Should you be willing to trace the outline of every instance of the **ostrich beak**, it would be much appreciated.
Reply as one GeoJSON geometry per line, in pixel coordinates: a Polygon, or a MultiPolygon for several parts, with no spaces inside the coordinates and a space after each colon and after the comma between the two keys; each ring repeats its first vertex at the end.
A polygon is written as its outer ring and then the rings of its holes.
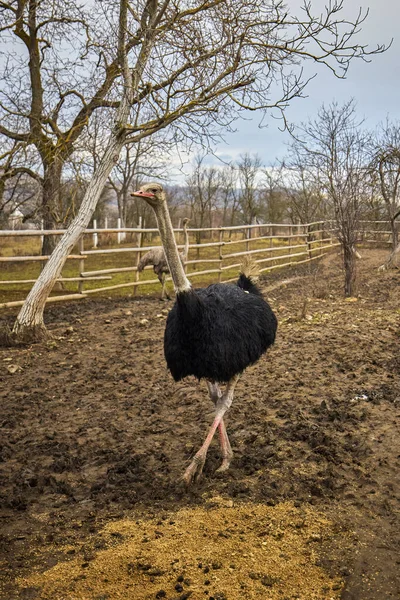
{"type": "Polygon", "coordinates": [[[132,191],[131,196],[135,197],[154,198],[154,194],[153,194],[149,192],[143,192],[142,190],[138,190],[138,191],[133,192],[132,191]]]}

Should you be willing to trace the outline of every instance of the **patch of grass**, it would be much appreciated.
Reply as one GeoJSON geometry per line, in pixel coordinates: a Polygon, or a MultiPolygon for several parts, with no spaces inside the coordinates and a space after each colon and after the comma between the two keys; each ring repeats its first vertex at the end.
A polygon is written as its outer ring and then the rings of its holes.
{"type": "Polygon", "coordinates": [[[0,256],[5,257],[22,256],[26,255],[27,256],[39,255],[41,246],[40,237],[38,236],[28,236],[2,237],[0,236],[0,256]]]}

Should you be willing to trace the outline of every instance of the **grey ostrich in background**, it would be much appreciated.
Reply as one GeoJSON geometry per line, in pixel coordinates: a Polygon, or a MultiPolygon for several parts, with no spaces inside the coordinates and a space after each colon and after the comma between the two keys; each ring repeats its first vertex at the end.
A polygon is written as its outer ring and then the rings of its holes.
{"type": "Polygon", "coordinates": [[[206,380],[210,397],[215,405],[215,417],[204,443],[186,470],[183,479],[189,484],[201,476],[208,449],[217,429],[219,433],[223,460],[219,472],[227,470],[233,455],[224,422],[224,416],[232,403],[234,390],[241,373],[250,365],[255,363],[274,342],[277,328],[277,320],[272,310],[251,278],[251,263],[244,266],[236,284],[220,283],[213,284],[203,289],[193,289],[185,273],[178,253],[164,191],[160,184],[151,182],[132,194],[145,200],[153,209],[156,216],[161,239],[166,255],[176,294],[176,301],[168,315],[164,337],[164,352],[168,368],[176,382],[190,375],[206,380]],[[224,392],[219,387],[221,383],[227,383],[224,392]]]}
{"type": "MultiPolygon", "coordinates": [[[[153,248],[142,257],[138,265],[138,272],[142,272],[147,265],[152,265],[154,273],[157,275],[159,280],[162,285],[161,300],[164,300],[165,295],[169,300],[170,298],[165,283],[165,275],[170,273],[163,246],[153,248]]],[[[184,218],[182,223],[184,232],[185,243],[183,251],[179,253],[182,264],[187,260],[189,248],[189,235],[187,230],[187,226],[190,220],[189,218],[184,218]]]]}

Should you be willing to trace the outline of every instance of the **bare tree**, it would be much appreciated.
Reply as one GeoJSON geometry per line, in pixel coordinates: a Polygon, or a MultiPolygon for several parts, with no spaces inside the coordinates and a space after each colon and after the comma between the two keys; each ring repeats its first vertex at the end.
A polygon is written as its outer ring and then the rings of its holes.
{"type": "Polygon", "coordinates": [[[41,194],[41,179],[36,170],[36,165],[32,153],[20,142],[13,142],[0,157],[0,219],[5,223],[10,212],[15,209],[24,208],[26,213],[32,218],[37,216],[36,208],[41,194]]]}
{"type": "Polygon", "coordinates": [[[282,170],[284,174],[282,181],[286,192],[289,205],[290,217],[293,223],[299,222],[303,224],[307,224],[319,219],[326,217],[326,201],[324,194],[314,173],[303,160],[304,146],[295,139],[290,146],[288,156],[282,163],[282,170]]]}
{"type": "Polygon", "coordinates": [[[289,100],[302,94],[307,82],[303,77],[301,62],[308,59],[329,67],[339,78],[344,76],[352,59],[383,51],[383,45],[372,51],[353,41],[366,15],[360,11],[352,21],[342,18],[343,0],[332,0],[322,14],[312,15],[312,5],[306,0],[299,17],[288,11],[283,3],[270,0],[225,0],[174,2],[170,0],[129,3],[121,0],[121,13],[130,14],[122,24],[119,16],[118,53],[113,30],[116,19],[114,4],[109,4],[99,18],[92,6],[85,12],[70,0],[37,2],[33,0],[0,3],[0,31],[6,36],[16,36],[25,47],[29,58],[24,64],[30,85],[21,76],[17,99],[13,93],[11,65],[7,64],[1,78],[8,84],[0,107],[5,116],[0,127],[0,134],[10,140],[34,145],[43,162],[43,191],[47,217],[59,190],[60,172],[95,110],[117,110],[111,133],[95,174],[88,186],[77,216],[55,250],[27,298],[14,326],[14,338],[30,338],[33,331],[44,335],[43,311],[46,300],[71,248],[88,222],[103,188],[124,144],[135,143],[174,123],[173,134],[177,142],[189,138],[195,140],[229,126],[242,110],[268,110],[274,108],[283,116],[289,100]],[[71,40],[72,63],[65,64],[65,42],[71,40]],[[53,60],[44,72],[43,67],[48,57],[53,60]],[[85,67],[83,60],[89,56],[91,60],[85,67]]]}
{"type": "Polygon", "coordinates": [[[239,193],[237,175],[237,171],[234,165],[232,164],[226,166],[218,172],[219,183],[218,188],[219,188],[218,201],[219,205],[222,210],[222,226],[232,226],[235,224],[237,215],[239,210],[239,193]]]}
{"type": "MultiPolygon", "coordinates": [[[[121,0],[120,4],[118,36],[118,60],[123,76],[123,90],[117,113],[114,127],[110,134],[106,149],[99,163],[96,174],[89,183],[79,211],[77,215],[53,252],[38,279],[32,288],[15,322],[11,337],[14,342],[23,342],[46,338],[48,334],[43,321],[43,312],[46,301],[63,266],[68,255],[88,224],[110,172],[120,153],[125,141],[125,135],[131,107],[133,103],[133,91],[135,87],[135,78],[139,82],[143,69],[142,54],[139,55],[136,67],[131,71],[128,66],[126,44],[127,20],[127,0],[121,0]]],[[[148,54],[152,41],[152,36],[148,37],[147,44],[143,44],[142,50],[148,54]]]]}
{"type": "Polygon", "coordinates": [[[260,186],[257,178],[261,171],[262,162],[260,156],[255,153],[252,157],[248,152],[240,156],[236,166],[238,173],[240,192],[239,202],[241,209],[243,221],[247,224],[253,224],[260,212],[260,186]]]}
{"type": "Polygon", "coordinates": [[[139,162],[141,159],[150,161],[150,153],[148,149],[143,149],[144,142],[148,140],[142,140],[137,144],[127,144],[122,151],[118,161],[111,173],[108,179],[108,184],[115,193],[118,209],[118,213],[123,228],[127,225],[128,208],[131,201],[130,191],[137,189],[144,177],[151,177],[153,179],[161,174],[161,168],[153,167],[147,164],[147,168],[139,162]]]}
{"type": "MultiPolygon", "coordinates": [[[[0,77],[2,88],[0,97],[1,137],[11,143],[17,142],[35,149],[40,166],[36,175],[41,177],[42,191],[41,216],[47,229],[55,228],[59,222],[60,210],[61,177],[64,166],[74,150],[74,143],[86,126],[88,119],[94,110],[110,103],[105,99],[118,73],[118,60],[107,63],[106,50],[100,51],[101,39],[98,48],[92,36],[98,28],[96,21],[79,5],[71,0],[37,2],[37,0],[14,0],[0,4],[0,30],[3,34],[6,57],[0,77]],[[103,53],[102,78],[94,60],[101,61],[103,53]]],[[[56,237],[46,236],[42,253],[49,254],[55,246],[56,237]]]]}
{"type": "MultiPolygon", "coordinates": [[[[135,215],[135,224],[139,223],[137,217],[151,214],[146,203],[138,202],[133,203],[129,192],[139,188],[143,179],[148,178],[152,180],[166,177],[166,167],[169,155],[173,146],[171,141],[162,131],[152,136],[140,139],[138,143],[127,143],[123,148],[117,162],[109,175],[107,185],[114,193],[117,201],[118,213],[122,226],[128,226],[128,215],[135,215]],[[132,204],[135,204],[134,210],[129,210],[132,204]]],[[[106,115],[97,112],[92,118],[82,141],[82,153],[85,157],[84,166],[86,177],[90,177],[92,173],[96,171],[106,140],[106,133],[112,126],[110,119],[106,120],[106,115]]]]}
{"type": "Polygon", "coordinates": [[[300,135],[303,142],[303,162],[312,174],[331,205],[335,219],[337,235],[342,247],[345,281],[344,288],[346,296],[351,296],[354,292],[356,273],[356,260],[355,246],[357,241],[361,208],[367,180],[366,146],[367,136],[361,129],[356,117],[355,101],[351,100],[341,106],[336,103],[321,108],[316,119],[305,124],[300,129],[300,135]]]}
{"type": "Polygon", "coordinates": [[[361,219],[365,221],[382,221],[387,219],[386,207],[383,201],[380,190],[379,179],[376,172],[373,168],[367,168],[366,179],[366,184],[365,195],[362,207],[361,219]]]}
{"type": "Polygon", "coordinates": [[[385,124],[379,132],[378,131],[372,142],[372,158],[370,167],[377,179],[380,192],[386,209],[386,213],[390,223],[392,238],[392,252],[388,260],[385,264],[389,267],[394,265],[394,259],[397,253],[396,250],[399,244],[399,235],[396,221],[400,214],[400,123],[392,123],[387,120],[385,124]]]}
{"type": "Polygon", "coordinates": [[[37,206],[40,195],[40,187],[35,180],[27,177],[22,171],[13,177],[6,180],[2,189],[2,195],[0,198],[0,224],[6,228],[8,223],[9,218],[12,212],[16,210],[22,210],[24,216],[22,221],[35,220],[39,225],[40,221],[37,217],[37,206]]]}
{"type": "MultiPolygon", "coordinates": [[[[194,170],[186,177],[187,193],[187,198],[190,206],[191,214],[190,218],[193,224],[196,228],[212,227],[212,212],[216,207],[218,198],[219,186],[218,170],[214,167],[208,167],[204,165],[205,156],[197,155],[194,160],[194,170]]],[[[196,231],[196,243],[200,243],[204,232],[196,231]]]]}
{"type": "Polygon", "coordinates": [[[280,166],[272,165],[264,170],[261,184],[260,197],[260,212],[261,216],[265,222],[276,223],[285,221],[289,214],[288,200],[286,191],[282,183],[282,169],[280,166]]]}

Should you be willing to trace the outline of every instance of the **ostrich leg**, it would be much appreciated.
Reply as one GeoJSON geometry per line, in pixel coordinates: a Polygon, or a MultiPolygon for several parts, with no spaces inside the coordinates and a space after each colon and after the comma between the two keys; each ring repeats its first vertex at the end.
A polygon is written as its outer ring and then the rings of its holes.
{"type": "MultiPolygon", "coordinates": [[[[223,419],[222,419],[218,427],[222,456],[223,460],[221,465],[216,472],[222,472],[226,471],[229,467],[233,456],[232,450],[223,419]]],[[[208,381],[206,381],[210,397],[215,406],[218,401],[222,396],[222,392],[218,384],[219,383],[208,381]]]]}
{"type": "Polygon", "coordinates": [[[160,282],[162,285],[161,300],[164,300],[165,296],[166,296],[167,299],[170,300],[170,297],[167,291],[165,281],[166,275],[165,273],[161,273],[161,274],[159,277],[160,282]]]}
{"type": "Polygon", "coordinates": [[[220,425],[225,413],[229,408],[231,406],[235,387],[239,378],[239,375],[235,375],[228,383],[224,392],[220,398],[218,398],[216,405],[216,414],[213,423],[203,444],[199,451],[195,455],[193,459],[183,476],[184,481],[189,485],[192,481],[196,481],[200,478],[206,458],[207,452],[216,430],[220,425]]]}

